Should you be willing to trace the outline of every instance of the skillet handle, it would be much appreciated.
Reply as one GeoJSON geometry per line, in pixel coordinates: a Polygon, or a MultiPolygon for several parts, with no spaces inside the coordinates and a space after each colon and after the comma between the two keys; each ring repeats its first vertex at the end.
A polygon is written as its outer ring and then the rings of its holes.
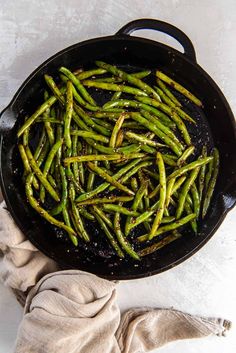
{"type": "Polygon", "coordinates": [[[16,121],[16,117],[13,111],[11,106],[7,106],[0,114],[0,134],[5,134],[10,131],[15,124],[16,121]]]}
{"type": "Polygon", "coordinates": [[[135,31],[137,30],[150,29],[165,33],[174,38],[181,44],[184,50],[184,54],[188,57],[194,62],[196,62],[196,55],[195,50],[191,41],[187,36],[186,34],[176,27],[172,25],[165,22],[153,19],[139,19],[130,22],[121,28],[116,34],[117,35],[129,35],[135,31]]]}
{"type": "Polygon", "coordinates": [[[228,185],[222,193],[222,199],[224,206],[225,211],[227,212],[234,208],[236,205],[236,178],[235,176],[229,185],[228,185]]]}

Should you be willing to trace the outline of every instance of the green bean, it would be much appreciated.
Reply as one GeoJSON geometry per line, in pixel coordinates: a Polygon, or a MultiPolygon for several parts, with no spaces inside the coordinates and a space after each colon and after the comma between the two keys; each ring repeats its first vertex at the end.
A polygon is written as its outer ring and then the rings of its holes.
{"type": "Polygon", "coordinates": [[[68,195],[71,202],[74,202],[76,193],[75,190],[73,183],[69,180],[70,184],[69,182],[68,195]]]}
{"type": "Polygon", "coordinates": [[[78,181],[76,181],[74,175],[71,170],[69,165],[67,166],[66,166],[65,170],[67,179],[72,182],[72,183],[76,189],[78,193],[83,193],[84,191],[83,187],[82,187],[78,181]]]}
{"type": "Polygon", "coordinates": [[[175,108],[176,106],[174,102],[163,92],[163,90],[158,87],[154,86],[155,91],[156,90],[162,101],[163,102],[169,106],[175,108]]]}
{"type": "Polygon", "coordinates": [[[110,136],[110,131],[106,128],[94,122],[93,120],[82,108],[75,104],[74,106],[75,112],[76,110],[77,115],[83,119],[83,121],[77,121],[81,124],[78,126],[83,130],[92,131],[92,129],[94,129],[98,131],[100,133],[106,136],[110,136]],[[89,127],[86,125],[87,123],[89,126],[89,127]],[[82,125],[81,123],[82,122],[82,125]]]}
{"type": "MultiPolygon", "coordinates": [[[[89,174],[87,180],[87,189],[85,190],[90,191],[93,189],[94,179],[95,181],[95,176],[96,176],[94,172],[90,171],[89,170],[89,174]]],[[[93,150],[91,146],[88,146],[87,151],[88,154],[93,153],[93,150]]],[[[95,161],[94,163],[97,167],[98,164],[97,163],[99,162],[95,161]]],[[[77,162],[76,162],[77,164],[79,163],[77,162]]]]}
{"type": "Polygon", "coordinates": [[[64,137],[67,148],[71,148],[72,142],[71,143],[70,129],[71,121],[73,110],[73,95],[72,88],[73,86],[70,80],[67,82],[66,101],[66,111],[64,121],[64,137]]]}
{"type": "Polygon", "coordinates": [[[177,106],[181,107],[181,103],[178,100],[167,87],[158,77],[157,79],[157,83],[158,85],[162,90],[165,94],[167,96],[168,96],[175,105],[176,106],[177,106]]]}
{"type": "Polygon", "coordinates": [[[123,99],[119,99],[121,100],[116,100],[107,102],[103,107],[105,109],[110,109],[116,107],[123,107],[130,108],[141,109],[150,113],[158,117],[163,124],[169,127],[175,127],[175,123],[166,115],[164,113],[149,105],[144,103],[131,100],[123,99]]]}
{"type": "Polygon", "coordinates": [[[144,126],[146,127],[153,132],[166,144],[170,147],[177,156],[180,156],[182,153],[180,149],[172,139],[162,131],[157,128],[153,123],[144,118],[138,113],[131,113],[131,115],[132,119],[144,126]]]}
{"type": "Polygon", "coordinates": [[[114,93],[111,98],[111,102],[113,100],[116,100],[120,98],[122,94],[122,92],[114,92],[114,93]]]}
{"type": "Polygon", "coordinates": [[[57,101],[57,98],[53,96],[54,97],[51,97],[38,108],[32,116],[28,118],[25,122],[20,128],[17,133],[17,137],[19,138],[27,128],[29,128],[40,115],[41,115],[57,101]]]}
{"type": "Polygon", "coordinates": [[[94,221],[95,219],[94,215],[93,215],[86,210],[85,208],[81,207],[80,206],[79,210],[82,216],[87,219],[90,220],[94,221]]]}
{"type": "Polygon", "coordinates": [[[178,113],[180,117],[195,124],[196,124],[195,120],[192,118],[185,112],[179,107],[175,105],[175,104],[162,90],[157,87],[154,87],[160,96],[164,103],[165,103],[169,106],[175,109],[176,113],[178,113]]]}
{"type": "Polygon", "coordinates": [[[182,135],[187,145],[191,145],[191,139],[189,135],[188,131],[183,121],[182,120],[175,111],[175,110],[171,108],[165,104],[157,101],[148,97],[136,97],[136,99],[146,104],[148,104],[153,106],[159,108],[169,115],[173,121],[174,121],[182,135]]]}
{"type": "Polygon", "coordinates": [[[156,153],[156,149],[153,147],[147,145],[141,144],[140,146],[141,150],[150,154],[154,154],[156,153]]]}
{"type": "Polygon", "coordinates": [[[197,167],[191,171],[189,178],[186,180],[180,193],[178,205],[176,212],[176,219],[179,219],[181,216],[183,211],[184,205],[186,198],[187,194],[189,191],[199,172],[200,167],[199,166],[197,167]]]}
{"type": "MultiPolygon", "coordinates": [[[[98,82],[104,82],[115,83],[125,81],[122,78],[114,76],[110,77],[109,77],[94,79],[98,82]]],[[[133,73],[129,74],[133,77],[139,78],[139,79],[147,77],[151,72],[149,69],[149,71],[147,70],[148,71],[143,71],[135,73],[133,73]]]]}
{"type": "Polygon", "coordinates": [[[33,177],[33,173],[30,173],[27,177],[25,187],[26,195],[29,202],[32,208],[33,208],[39,213],[41,217],[45,218],[47,221],[56,226],[63,229],[69,233],[70,234],[76,235],[75,231],[70,227],[69,227],[62,222],[57,220],[53,217],[44,209],[40,206],[38,202],[33,196],[33,191],[31,185],[32,185],[33,177]]]}
{"type": "Polygon", "coordinates": [[[111,176],[108,174],[103,170],[99,167],[90,162],[88,162],[88,167],[96,173],[101,177],[114,186],[120,190],[124,191],[124,192],[129,194],[130,195],[134,195],[133,191],[132,191],[125,186],[121,184],[121,183],[115,180],[113,176],[111,176]]]}
{"type": "Polygon", "coordinates": [[[82,237],[81,232],[77,224],[74,216],[72,211],[70,209],[69,211],[69,215],[70,219],[72,222],[74,228],[78,236],[83,240],[83,235],[82,237]]]}
{"type": "Polygon", "coordinates": [[[165,74],[160,71],[156,71],[156,76],[163,81],[168,84],[176,90],[183,94],[186,97],[198,106],[200,107],[204,107],[203,106],[202,102],[185,88],[181,85],[169,77],[165,74]]]}
{"type": "Polygon", "coordinates": [[[20,154],[24,167],[25,170],[27,175],[30,173],[31,173],[31,169],[26,153],[23,145],[21,144],[19,144],[18,147],[20,154]]]}
{"type": "MultiPolygon", "coordinates": [[[[196,215],[193,213],[186,216],[181,219],[177,220],[174,222],[161,227],[160,227],[154,235],[154,237],[158,236],[166,232],[174,230],[182,226],[196,218],[196,215]]],[[[148,240],[148,234],[146,234],[139,237],[138,236],[138,241],[141,242],[148,240]]]]}
{"type": "Polygon", "coordinates": [[[77,91],[73,85],[72,87],[73,95],[74,99],[78,102],[78,104],[87,109],[91,111],[98,111],[100,108],[96,106],[90,104],[85,101],[80,95],[77,91]]]}
{"type": "Polygon", "coordinates": [[[145,71],[135,72],[130,74],[130,76],[141,79],[146,77],[150,75],[151,74],[151,70],[143,70],[145,71]]]}
{"type": "Polygon", "coordinates": [[[48,174],[48,180],[52,186],[53,188],[57,188],[57,184],[56,181],[51,174],[48,174]]]}
{"type": "Polygon", "coordinates": [[[191,170],[201,166],[205,164],[207,164],[214,158],[212,157],[207,157],[205,158],[199,159],[184,166],[176,170],[168,176],[168,180],[175,177],[179,177],[186,173],[187,172],[191,170]]]}
{"type": "Polygon", "coordinates": [[[142,134],[138,134],[131,132],[128,131],[124,134],[128,137],[132,139],[134,139],[144,144],[145,144],[155,147],[163,147],[164,145],[155,141],[152,140],[148,138],[144,135],[142,134]]]}
{"type": "Polygon", "coordinates": [[[38,166],[28,146],[26,146],[26,154],[28,158],[30,166],[35,173],[38,178],[48,192],[55,201],[60,201],[59,197],[57,193],[53,188],[41,171],[38,166]]]}
{"type": "MultiPolygon", "coordinates": [[[[85,182],[84,171],[84,167],[82,162],[80,163],[78,163],[79,176],[79,180],[82,186],[83,186],[85,182]]],[[[78,154],[80,155],[82,152],[82,145],[80,141],[78,141],[77,151],[77,155],[78,154]]]]}
{"type": "Polygon", "coordinates": [[[149,255],[158,250],[159,250],[165,246],[178,239],[182,236],[180,233],[175,234],[173,233],[169,235],[155,243],[139,251],[138,254],[141,258],[142,257],[149,255]]]}
{"type": "Polygon", "coordinates": [[[107,227],[106,223],[103,220],[96,212],[95,210],[94,213],[94,214],[97,220],[101,227],[108,239],[111,245],[116,252],[117,254],[120,258],[124,258],[124,255],[117,242],[114,238],[113,236],[107,227]]]}
{"type": "MultiPolygon", "coordinates": [[[[200,170],[199,175],[199,180],[198,184],[199,194],[200,201],[202,200],[202,196],[204,187],[205,175],[206,169],[206,165],[203,165],[200,170]]],[[[205,146],[203,146],[202,151],[201,158],[205,158],[207,155],[207,147],[205,146]]]]}
{"type": "MultiPolygon", "coordinates": [[[[54,158],[58,150],[62,145],[63,141],[63,139],[57,141],[52,147],[49,153],[44,166],[43,173],[43,177],[46,178],[49,171],[54,158]]],[[[44,202],[45,198],[45,188],[46,188],[42,182],[40,183],[42,183],[40,187],[40,198],[41,202],[44,202]]],[[[49,184],[50,186],[50,183],[49,184]]]]}
{"type": "Polygon", "coordinates": [[[42,116],[44,117],[40,117],[36,119],[35,123],[47,122],[55,124],[59,124],[61,125],[63,124],[62,121],[59,120],[46,115],[42,116]]]}
{"type": "Polygon", "coordinates": [[[195,182],[194,182],[191,187],[191,191],[193,202],[193,208],[194,212],[196,215],[196,219],[198,219],[200,212],[200,200],[199,195],[195,182]]]}
{"type": "MultiPolygon", "coordinates": [[[[72,156],[77,156],[78,142],[78,135],[72,135],[72,156]]],[[[72,169],[73,171],[74,177],[77,182],[79,182],[79,173],[78,162],[74,162],[76,163],[73,163],[72,169]]]]}
{"type": "Polygon", "coordinates": [[[58,101],[64,105],[65,103],[64,92],[66,92],[66,90],[65,88],[62,90],[59,89],[56,84],[52,77],[46,74],[45,76],[44,74],[44,78],[48,86],[52,92],[55,97],[56,97],[58,101]]]}
{"type": "Polygon", "coordinates": [[[104,210],[110,212],[118,212],[125,215],[130,216],[139,216],[140,214],[139,212],[132,210],[130,210],[125,207],[119,205],[111,204],[104,204],[103,207],[104,210]]]}
{"type": "MultiPolygon", "coordinates": [[[[64,208],[62,211],[64,221],[67,226],[71,228],[70,216],[69,215],[67,208],[64,208]]],[[[69,237],[74,245],[74,246],[78,246],[78,241],[77,237],[72,234],[68,232],[69,237]]]]}
{"type": "Polygon", "coordinates": [[[90,240],[89,236],[85,228],[84,227],[82,220],[80,216],[80,212],[77,208],[73,202],[72,201],[71,205],[73,216],[76,224],[78,228],[83,239],[87,242],[91,241],[90,240]]]}
{"type": "Polygon", "coordinates": [[[36,162],[39,168],[42,165],[45,160],[46,157],[49,149],[49,142],[46,138],[46,140],[45,144],[44,144],[39,156],[36,162]]]}
{"type": "Polygon", "coordinates": [[[130,184],[131,182],[131,187],[133,191],[137,191],[138,189],[138,183],[136,178],[134,176],[133,178],[132,176],[131,180],[130,184]]]}
{"type": "Polygon", "coordinates": [[[100,88],[100,89],[112,91],[123,92],[139,96],[139,95],[143,96],[147,96],[147,94],[143,91],[139,89],[129,86],[115,84],[115,83],[98,82],[91,80],[84,80],[83,83],[85,86],[90,87],[100,88]]]}
{"type": "Polygon", "coordinates": [[[115,147],[117,148],[121,147],[123,142],[124,136],[123,130],[119,130],[117,136],[116,140],[116,144],[115,147]]]}
{"type": "Polygon", "coordinates": [[[204,187],[206,191],[208,188],[209,182],[212,176],[213,170],[214,159],[212,159],[208,165],[208,169],[206,173],[205,180],[205,185],[204,187]]]}
{"type": "Polygon", "coordinates": [[[144,180],[144,181],[141,185],[139,189],[137,191],[135,195],[134,202],[133,200],[132,210],[137,211],[139,205],[147,189],[148,184],[147,180],[144,180]]]}
{"type": "Polygon", "coordinates": [[[173,216],[165,216],[167,217],[163,217],[161,223],[161,224],[165,224],[173,222],[175,219],[175,217],[173,216]]]}
{"type": "Polygon", "coordinates": [[[95,140],[107,143],[109,142],[109,139],[106,137],[102,135],[97,134],[91,131],[76,130],[72,130],[70,133],[73,137],[73,135],[78,136],[85,138],[91,138],[95,140]]]}
{"type": "Polygon", "coordinates": [[[74,103],[74,111],[72,115],[72,117],[74,121],[78,126],[80,129],[88,131],[91,131],[91,128],[87,126],[87,124],[82,120],[81,119],[79,115],[78,116],[77,112],[81,113],[81,111],[78,106],[74,103]]]}
{"type": "Polygon", "coordinates": [[[162,156],[160,152],[157,152],[156,161],[158,168],[160,179],[160,197],[159,204],[154,221],[149,234],[149,240],[151,240],[154,236],[155,235],[163,217],[164,210],[165,206],[166,194],[166,175],[164,163],[162,156]]]}
{"type": "Polygon", "coordinates": [[[117,237],[117,239],[123,250],[129,255],[136,260],[140,260],[140,259],[138,255],[132,248],[129,242],[125,239],[123,234],[121,230],[120,221],[120,214],[117,212],[116,211],[114,218],[114,230],[117,237]]]}
{"type": "Polygon", "coordinates": [[[88,78],[92,76],[99,75],[101,75],[107,72],[106,70],[102,69],[98,68],[100,69],[93,69],[85,71],[83,71],[77,74],[74,73],[74,74],[80,81],[88,78]]]}
{"type": "MultiPolygon", "coordinates": [[[[95,112],[92,115],[93,117],[98,119],[102,119],[106,118],[110,119],[114,120],[112,119],[117,119],[120,115],[120,114],[125,112],[122,108],[121,111],[117,112],[112,112],[108,110],[95,112]]],[[[120,92],[114,92],[117,93],[122,93],[120,92]]],[[[127,113],[128,115],[128,112],[127,113]]]]}
{"type": "Polygon", "coordinates": [[[140,150],[140,146],[136,144],[132,144],[124,147],[114,148],[104,146],[95,142],[91,139],[85,139],[87,143],[93,147],[95,149],[105,154],[107,154],[122,153],[126,155],[126,154],[135,153],[139,151],[140,150]]]}
{"type": "MultiPolygon", "coordinates": [[[[191,207],[193,206],[193,202],[191,197],[189,193],[187,193],[186,198],[186,202],[188,202],[191,207]]],[[[175,192],[174,194],[173,192],[173,196],[175,196],[178,200],[179,198],[179,192],[175,192]]]]}
{"type": "MultiPolygon", "coordinates": [[[[130,179],[129,178],[137,173],[139,169],[141,169],[143,167],[149,166],[153,164],[154,163],[149,161],[145,161],[135,166],[129,171],[119,180],[122,184],[126,182],[126,181],[130,179]]],[[[112,190],[112,189],[113,188],[109,189],[112,190]]]]}
{"type": "Polygon", "coordinates": [[[214,148],[213,155],[213,173],[208,185],[208,189],[207,189],[203,204],[202,215],[203,219],[204,218],[208,210],[212,197],[215,187],[219,170],[219,153],[217,149],[218,148],[214,148]]]}
{"type": "Polygon", "coordinates": [[[165,163],[166,164],[170,166],[171,166],[175,167],[177,165],[176,161],[171,158],[167,155],[163,154],[162,156],[165,163]]]}
{"type": "MultiPolygon", "coordinates": [[[[75,111],[72,112],[72,118],[81,129],[89,131],[90,129],[86,124],[85,122],[80,119],[80,117],[82,114],[84,118],[88,117],[89,118],[87,114],[85,114],[85,113],[82,108],[81,108],[74,103],[73,106],[73,107],[75,111]]],[[[56,85],[52,78],[46,75],[45,74],[45,78],[47,83],[51,89],[53,93],[62,104],[64,106],[66,105],[66,101],[63,95],[64,91],[65,92],[67,91],[63,89],[61,91],[56,85]]]]}
{"type": "Polygon", "coordinates": [[[22,143],[24,147],[28,145],[29,137],[29,130],[31,129],[27,128],[23,133],[22,139],[22,143]]]}
{"type": "Polygon", "coordinates": [[[177,180],[174,178],[170,179],[169,182],[174,179],[175,180],[176,180],[173,186],[171,191],[171,195],[175,193],[180,187],[186,179],[186,178],[185,174],[184,176],[182,176],[178,179],[177,180]]]}
{"type": "MultiPolygon", "coordinates": [[[[139,189],[137,191],[132,205],[132,209],[133,211],[137,211],[138,208],[141,204],[142,199],[144,195],[147,190],[148,182],[146,179],[141,185],[139,189]]],[[[129,225],[133,223],[133,218],[129,217],[128,216],[126,221],[125,228],[125,235],[128,236],[129,232],[129,225]]]]}
{"type": "MultiPolygon", "coordinates": [[[[106,182],[100,185],[95,189],[89,192],[83,194],[78,197],[77,197],[76,201],[79,202],[90,198],[106,190],[110,185],[110,183],[106,182]]],[[[141,159],[137,159],[133,161],[126,166],[120,169],[117,173],[113,175],[113,178],[117,180],[118,179],[124,174],[126,173],[133,167],[138,163],[139,163],[141,159]]]]}
{"type": "MultiPolygon", "coordinates": [[[[41,134],[39,138],[38,144],[35,150],[34,155],[34,159],[37,161],[39,157],[44,145],[45,145],[46,141],[46,133],[44,128],[43,127],[41,134]]],[[[28,135],[29,129],[28,129],[24,132],[23,137],[27,131],[27,133],[28,135]]],[[[27,138],[27,145],[25,142],[25,144],[23,143],[24,146],[28,145],[28,136],[27,138]]]]}
{"type": "Polygon", "coordinates": [[[196,121],[184,111],[180,108],[178,107],[176,107],[174,108],[176,112],[179,116],[180,117],[185,120],[195,124],[196,126],[196,121]]]}
{"type": "MultiPolygon", "coordinates": [[[[59,167],[61,163],[62,151],[62,145],[58,150],[55,157],[55,176],[56,182],[60,189],[61,178],[60,174],[59,167]]],[[[63,138],[63,126],[59,125],[56,129],[56,142],[57,142],[63,138]]]]}
{"type": "MultiPolygon", "coordinates": [[[[23,163],[26,176],[32,171],[31,168],[29,161],[26,154],[24,146],[21,144],[19,144],[18,147],[21,158],[23,163]]],[[[39,185],[37,180],[34,176],[33,178],[33,184],[34,188],[38,190],[39,189],[39,185]]]]}
{"type": "Polygon", "coordinates": [[[194,146],[192,146],[188,147],[183,153],[182,156],[178,159],[177,164],[178,167],[180,167],[185,164],[188,157],[194,152],[195,148],[194,146]]]}
{"type": "Polygon", "coordinates": [[[156,125],[157,127],[158,128],[171,138],[178,146],[182,151],[184,148],[184,147],[180,142],[172,130],[168,127],[163,124],[154,116],[153,116],[148,112],[144,110],[141,110],[140,112],[142,116],[148,120],[149,121],[156,125]]]}
{"type": "Polygon", "coordinates": [[[159,174],[158,176],[157,172],[153,172],[145,168],[143,168],[143,170],[146,174],[150,176],[156,180],[159,181],[159,174]]]}
{"type": "Polygon", "coordinates": [[[113,196],[110,196],[102,198],[96,198],[83,201],[77,203],[77,206],[86,205],[91,205],[103,203],[107,203],[122,202],[128,202],[132,200],[133,200],[133,196],[117,196],[111,195],[113,196]]]}
{"type": "MultiPolygon", "coordinates": [[[[128,122],[124,122],[123,124],[123,128],[126,128],[134,130],[142,130],[142,134],[143,132],[143,130],[147,130],[147,128],[146,128],[140,124],[134,122],[134,121],[130,121],[128,122]]],[[[124,146],[124,143],[123,144],[124,146]]]]}
{"type": "Polygon", "coordinates": [[[86,101],[92,105],[96,106],[96,104],[92,97],[90,95],[87,91],[85,87],[84,86],[84,81],[82,85],[80,81],[71,71],[64,67],[62,67],[58,70],[62,73],[67,77],[69,78],[69,79],[74,85],[78,91],[86,101]]]}
{"type": "Polygon", "coordinates": [[[110,139],[109,145],[111,148],[115,148],[116,144],[117,137],[118,133],[121,128],[124,121],[124,120],[127,116],[124,112],[124,114],[122,113],[116,122],[113,129],[110,139]]]}
{"type": "Polygon", "coordinates": [[[150,201],[148,197],[148,193],[147,192],[145,196],[144,194],[144,201],[145,209],[149,209],[150,205],[150,201]]]}
{"type": "Polygon", "coordinates": [[[45,121],[44,124],[45,128],[48,138],[50,145],[50,147],[52,147],[55,141],[54,131],[52,127],[50,122],[49,121],[45,121]]]}
{"type": "Polygon", "coordinates": [[[131,230],[132,229],[137,226],[146,221],[153,215],[155,211],[153,210],[149,210],[151,211],[146,211],[144,212],[136,218],[133,218],[126,226],[126,230],[127,236],[131,230]]]}
{"type": "Polygon", "coordinates": [[[101,119],[99,119],[92,117],[92,119],[96,124],[101,126],[105,128],[111,132],[113,128],[113,124],[110,123],[101,119]]]}
{"type": "Polygon", "coordinates": [[[102,68],[107,70],[107,71],[112,73],[114,75],[132,84],[133,85],[138,87],[144,92],[158,100],[160,100],[160,98],[158,94],[156,93],[154,89],[144,82],[139,79],[140,78],[135,77],[130,74],[128,74],[121,70],[116,67],[117,66],[110,65],[101,61],[95,61],[96,65],[102,68]]]}
{"type": "Polygon", "coordinates": [[[59,149],[62,145],[63,141],[63,139],[61,139],[55,143],[52,147],[49,153],[44,166],[43,173],[44,176],[48,176],[47,175],[50,169],[51,165],[52,162],[59,149]]]}
{"type": "MultiPolygon", "coordinates": [[[[187,215],[191,214],[192,213],[192,209],[190,205],[187,201],[187,199],[184,206],[184,210],[185,209],[187,215]]],[[[197,234],[197,224],[196,219],[192,220],[190,223],[191,227],[195,234],[197,234]]]]}
{"type": "Polygon", "coordinates": [[[61,200],[59,204],[50,211],[51,216],[52,215],[56,215],[62,212],[66,206],[67,202],[68,193],[67,190],[67,181],[65,171],[63,167],[61,166],[59,166],[60,173],[61,179],[62,191],[61,200]]]}
{"type": "Polygon", "coordinates": [[[170,179],[167,185],[166,192],[166,196],[165,205],[166,209],[168,208],[170,200],[172,193],[173,188],[175,184],[176,180],[177,179],[174,178],[170,179]]]}
{"type": "Polygon", "coordinates": [[[100,207],[93,205],[92,207],[92,211],[93,209],[96,213],[105,223],[106,224],[112,229],[113,229],[113,224],[109,217],[104,213],[100,207]]]}

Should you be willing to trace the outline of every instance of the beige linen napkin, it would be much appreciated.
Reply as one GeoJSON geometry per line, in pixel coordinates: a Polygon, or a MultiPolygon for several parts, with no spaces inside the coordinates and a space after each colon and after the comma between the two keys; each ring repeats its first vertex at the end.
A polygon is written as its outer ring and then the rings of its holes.
{"type": "Polygon", "coordinates": [[[32,288],[29,292],[26,300],[23,320],[20,325],[16,342],[15,353],[22,353],[130,353],[147,352],[153,349],[158,348],[169,342],[180,339],[203,337],[213,334],[222,336],[230,327],[230,321],[214,318],[202,318],[171,309],[154,309],[148,308],[132,309],[120,316],[120,312],[116,299],[115,283],[100,278],[92,274],[76,270],[54,272],[57,268],[56,264],[36,250],[24,237],[14,223],[2,203],[0,209],[0,248],[3,253],[3,262],[1,266],[0,276],[4,283],[13,288],[24,292],[32,288]],[[35,284],[40,277],[39,283],[35,284]]]}

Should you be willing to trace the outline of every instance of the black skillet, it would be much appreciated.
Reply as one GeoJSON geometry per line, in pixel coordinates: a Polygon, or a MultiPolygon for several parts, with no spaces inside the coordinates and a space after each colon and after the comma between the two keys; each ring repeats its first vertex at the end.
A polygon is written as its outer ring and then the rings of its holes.
{"type": "MultiPolygon", "coordinates": [[[[207,242],[221,224],[227,213],[236,204],[236,134],[235,121],[229,106],[224,96],[213,80],[209,76],[196,62],[195,52],[192,43],[184,33],[172,25],[160,21],[147,19],[141,19],[129,23],[112,36],[93,39],[77,44],[63,50],[50,58],[34,71],[22,85],[7,108],[1,113],[0,120],[1,137],[0,146],[0,159],[1,187],[7,206],[17,225],[36,247],[59,263],[62,268],[76,268],[94,273],[110,279],[131,279],[149,276],[163,271],[175,266],[194,254],[207,242]],[[97,246],[93,245],[87,249],[83,248],[76,249],[54,228],[42,220],[27,204],[21,179],[21,165],[16,147],[17,142],[16,131],[26,115],[30,115],[41,102],[44,86],[43,74],[48,73],[56,76],[59,66],[65,66],[73,70],[81,66],[85,68],[93,67],[94,60],[101,60],[119,65],[128,70],[145,68],[154,69],[159,68],[176,79],[203,101],[204,107],[203,112],[187,102],[185,108],[193,115],[198,122],[197,128],[192,131],[193,141],[200,149],[203,143],[207,143],[209,148],[215,145],[219,149],[221,158],[220,171],[213,200],[209,212],[199,228],[199,232],[197,236],[190,232],[178,240],[155,253],[144,258],[139,264],[130,259],[122,261],[111,255],[108,249],[108,245],[99,239],[97,246]],[[151,29],[163,32],[175,38],[183,46],[184,54],[170,47],[154,41],[136,37],[130,37],[131,33],[139,29],[151,29]]],[[[103,240],[103,235],[97,234],[97,230],[90,225],[89,232],[94,234],[103,240]]],[[[97,99],[101,102],[102,97],[98,95],[97,99]]]]}

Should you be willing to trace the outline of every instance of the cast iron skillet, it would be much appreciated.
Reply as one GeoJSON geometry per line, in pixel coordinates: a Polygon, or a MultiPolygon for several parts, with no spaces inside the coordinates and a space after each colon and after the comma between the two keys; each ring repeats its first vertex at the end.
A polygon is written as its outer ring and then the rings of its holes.
{"type": "MultiPolygon", "coordinates": [[[[22,85],[7,108],[1,113],[0,122],[1,131],[0,156],[1,187],[7,206],[17,225],[36,247],[44,253],[58,262],[62,268],[76,268],[94,273],[100,276],[112,279],[130,279],[144,277],[156,274],[175,266],[195,253],[207,242],[221,224],[227,213],[236,204],[236,136],[235,121],[229,106],[223,94],[214,82],[208,75],[196,62],[195,52],[192,43],[184,33],[172,25],[160,21],[147,19],[141,19],[129,23],[112,36],[98,38],[79,43],[63,50],[50,58],[31,74],[22,85]],[[26,115],[30,115],[41,101],[44,85],[43,75],[47,73],[56,74],[58,68],[63,65],[71,69],[82,67],[86,68],[93,67],[94,60],[101,60],[119,65],[128,70],[146,68],[152,69],[159,68],[170,74],[202,100],[204,104],[204,113],[192,105],[187,103],[186,107],[197,120],[198,125],[193,132],[193,141],[200,149],[204,141],[210,149],[214,144],[219,149],[221,160],[219,176],[212,204],[203,224],[200,224],[198,236],[194,235],[191,232],[159,251],[142,259],[140,264],[128,258],[124,261],[118,260],[107,251],[108,245],[99,240],[97,246],[91,246],[87,249],[83,248],[76,249],[54,228],[42,220],[28,205],[25,197],[20,175],[21,171],[21,165],[17,151],[16,131],[26,115]],[[172,48],[154,41],[136,37],[128,36],[134,31],[140,29],[152,29],[166,33],[178,40],[183,47],[184,54],[172,48]]],[[[90,225],[89,232],[97,234],[97,230],[90,225]]],[[[101,103],[101,97],[96,97],[101,103]]]]}

